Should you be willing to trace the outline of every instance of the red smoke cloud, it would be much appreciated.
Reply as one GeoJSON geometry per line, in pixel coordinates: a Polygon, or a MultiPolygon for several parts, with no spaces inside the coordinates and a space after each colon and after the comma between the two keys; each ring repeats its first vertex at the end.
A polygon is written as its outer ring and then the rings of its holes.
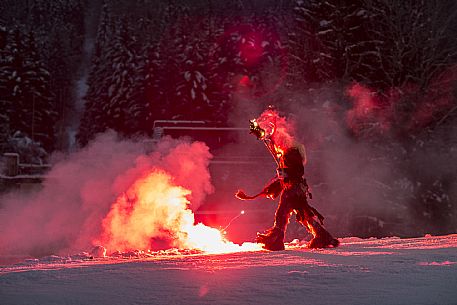
{"type": "Polygon", "coordinates": [[[397,132],[414,132],[415,130],[423,128],[439,120],[448,111],[455,105],[455,90],[457,87],[457,67],[453,67],[441,74],[432,81],[427,89],[422,89],[418,86],[410,83],[398,88],[392,88],[383,92],[370,88],[359,83],[355,83],[351,85],[346,89],[346,93],[350,98],[353,107],[346,112],[346,121],[348,126],[352,132],[357,135],[366,134],[370,135],[383,134],[394,129],[397,132]]]}
{"type": "Polygon", "coordinates": [[[351,130],[356,134],[359,134],[368,128],[372,129],[373,128],[382,133],[390,128],[390,124],[389,119],[391,114],[388,106],[389,106],[388,102],[373,90],[360,84],[356,83],[347,89],[347,94],[351,99],[353,105],[352,109],[348,110],[346,114],[346,121],[351,130]]]}

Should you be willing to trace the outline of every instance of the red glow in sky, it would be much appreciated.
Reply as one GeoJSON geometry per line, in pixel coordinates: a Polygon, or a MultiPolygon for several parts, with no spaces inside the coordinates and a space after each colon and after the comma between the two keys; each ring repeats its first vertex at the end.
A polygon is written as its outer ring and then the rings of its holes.
{"type": "Polygon", "coordinates": [[[287,61],[287,50],[283,45],[277,32],[264,24],[238,24],[227,28],[219,38],[219,43],[222,47],[223,56],[227,54],[229,58],[232,57],[239,58],[234,64],[240,71],[235,75],[231,81],[238,85],[239,93],[250,96],[248,98],[261,98],[274,92],[284,83],[288,66],[287,61]]]}
{"type": "Polygon", "coordinates": [[[247,66],[251,66],[256,64],[260,61],[262,56],[264,52],[264,47],[267,43],[263,38],[261,34],[256,32],[250,32],[244,35],[243,35],[238,46],[241,58],[243,59],[247,66]]]}

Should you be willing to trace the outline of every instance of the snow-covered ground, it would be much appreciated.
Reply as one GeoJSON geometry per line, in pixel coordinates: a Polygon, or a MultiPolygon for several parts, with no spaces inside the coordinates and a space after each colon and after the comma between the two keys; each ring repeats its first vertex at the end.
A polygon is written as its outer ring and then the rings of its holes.
{"type": "Polygon", "coordinates": [[[53,256],[36,260],[27,260],[23,263],[0,267],[0,305],[19,304],[98,304],[311,304],[315,305],[322,304],[429,304],[446,305],[457,304],[457,234],[439,237],[427,236],[422,238],[406,239],[393,238],[364,240],[356,238],[345,238],[338,249],[310,250],[298,245],[290,244],[287,251],[275,252],[262,251],[213,255],[198,254],[194,255],[170,254],[126,258],[114,257],[91,259],[86,255],[63,257],[53,256]]]}

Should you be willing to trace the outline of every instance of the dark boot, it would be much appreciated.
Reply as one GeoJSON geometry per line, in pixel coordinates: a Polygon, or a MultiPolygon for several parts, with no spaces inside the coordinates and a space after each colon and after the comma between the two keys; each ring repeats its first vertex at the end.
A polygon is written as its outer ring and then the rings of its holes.
{"type": "Polygon", "coordinates": [[[339,241],[331,236],[331,234],[323,227],[317,222],[315,220],[311,220],[313,221],[308,222],[308,226],[314,236],[314,238],[309,242],[308,247],[311,248],[321,248],[336,247],[339,245],[339,241]]]}
{"type": "Polygon", "coordinates": [[[283,250],[285,249],[284,244],[284,231],[276,227],[274,227],[265,231],[265,233],[257,233],[256,242],[258,243],[262,243],[264,244],[263,248],[268,249],[266,250],[277,251],[283,250]]]}

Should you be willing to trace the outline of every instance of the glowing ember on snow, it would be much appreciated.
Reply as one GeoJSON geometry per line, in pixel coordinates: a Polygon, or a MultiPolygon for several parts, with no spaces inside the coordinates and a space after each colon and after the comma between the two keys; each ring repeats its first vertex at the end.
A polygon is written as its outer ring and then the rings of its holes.
{"type": "Polygon", "coordinates": [[[204,225],[201,223],[194,225],[194,213],[188,207],[190,203],[186,197],[192,192],[184,188],[174,184],[173,178],[163,170],[155,169],[133,183],[125,193],[118,197],[103,223],[104,231],[100,242],[111,250],[127,251],[134,249],[148,250],[155,247],[155,243],[159,242],[168,246],[181,249],[198,249],[208,253],[222,253],[261,250],[260,245],[253,243],[245,243],[241,246],[226,240],[221,231],[204,225]]]}

